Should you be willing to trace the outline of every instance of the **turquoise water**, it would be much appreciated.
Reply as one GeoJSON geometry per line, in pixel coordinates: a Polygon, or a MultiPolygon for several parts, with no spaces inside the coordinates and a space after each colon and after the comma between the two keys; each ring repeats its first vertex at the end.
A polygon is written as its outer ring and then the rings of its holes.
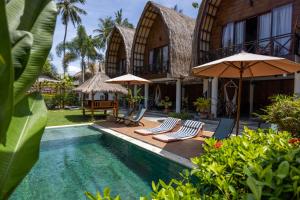
{"type": "Polygon", "coordinates": [[[88,126],[53,129],[46,129],[41,146],[40,159],[11,196],[10,200],[51,200],[86,199],[84,192],[87,191],[94,193],[98,190],[101,191],[106,187],[112,188],[112,194],[120,194],[122,199],[129,200],[138,199],[140,195],[149,195],[151,191],[151,181],[161,179],[167,182],[170,178],[179,177],[178,173],[182,171],[184,167],[134,145],[106,133],[101,133],[93,128],[88,126]]]}

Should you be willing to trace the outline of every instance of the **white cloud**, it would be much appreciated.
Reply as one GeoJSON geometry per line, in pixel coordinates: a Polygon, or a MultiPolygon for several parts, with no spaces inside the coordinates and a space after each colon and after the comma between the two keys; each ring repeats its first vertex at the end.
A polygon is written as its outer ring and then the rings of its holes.
{"type": "Polygon", "coordinates": [[[68,71],[69,75],[73,76],[75,74],[81,71],[80,67],[78,66],[74,66],[70,65],[68,68],[68,71]]]}

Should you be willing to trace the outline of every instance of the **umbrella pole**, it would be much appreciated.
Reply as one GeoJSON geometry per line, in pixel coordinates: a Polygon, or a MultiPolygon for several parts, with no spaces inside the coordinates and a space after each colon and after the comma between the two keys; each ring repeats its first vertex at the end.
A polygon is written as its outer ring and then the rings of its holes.
{"type": "Polygon", "coordinates": [[[242,89],[243,73],[243,66],[241,66],[240,75],[239,84],[238,99],[237,115],[236,121],[237,120],[236,131],[236,135],[237,137],[239,132],[240,118],[240,111],[241,103],[242,89]]]}

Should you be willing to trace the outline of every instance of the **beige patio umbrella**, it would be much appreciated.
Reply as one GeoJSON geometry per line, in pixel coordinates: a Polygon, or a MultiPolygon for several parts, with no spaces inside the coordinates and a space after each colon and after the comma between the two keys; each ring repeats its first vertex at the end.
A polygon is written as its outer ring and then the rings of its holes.
{"type": "Polygon", "coordinates": [[[109,83],[113,83],[120,84],[129,85],[144,84],[151,83],[151,81],[135,76],[131,74],[125,74],[127,75],[123,75],[106,81],[104,82],[109,83]]]}
{"type": "Polygon", "coordinates": [[[236,133],[238,136],[239,127],[240,113],[242,82],[243,78],[271,76],[285,74],[295,73],[300,71],[300,64],[291,61],[284,58],[274,57],[241,52],[241,53],[221,59],[199,66],[193,68],[192,71],[194,75],[199,76],[213,77],[234,78],[239,78],[238,106],[237,111],[237,122],[236,133]]]}

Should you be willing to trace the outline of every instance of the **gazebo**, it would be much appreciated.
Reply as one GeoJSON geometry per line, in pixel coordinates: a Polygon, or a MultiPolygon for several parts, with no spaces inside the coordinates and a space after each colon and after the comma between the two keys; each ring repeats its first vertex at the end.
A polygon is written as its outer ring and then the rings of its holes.
{"type": "Polygon", "coordinates": [[[83,94],[91,94],[91,100],[87,100],[83,99],[84,104],[83,105],[83,114],[85,114],[85,111],[90,111],[93,119],[94,116],[94,112],[97,110],[113,110],[114,115],[118,115],[118,106],[117,93],[126,94],[128,93],[127,89],[118,84],[113,84],[104,82],[110,79],[106,74],[102,72],[97,72],[96,75],[89,79],[81,85],[78,87],[74,89],[74,91],[79,92],[83,94]],[[116,94],[114,100],[107,100],[109,99],[101,100],[96,100],[94,99],[95,95],[97,92],[104,93],[112,93],[116,94]]]}

